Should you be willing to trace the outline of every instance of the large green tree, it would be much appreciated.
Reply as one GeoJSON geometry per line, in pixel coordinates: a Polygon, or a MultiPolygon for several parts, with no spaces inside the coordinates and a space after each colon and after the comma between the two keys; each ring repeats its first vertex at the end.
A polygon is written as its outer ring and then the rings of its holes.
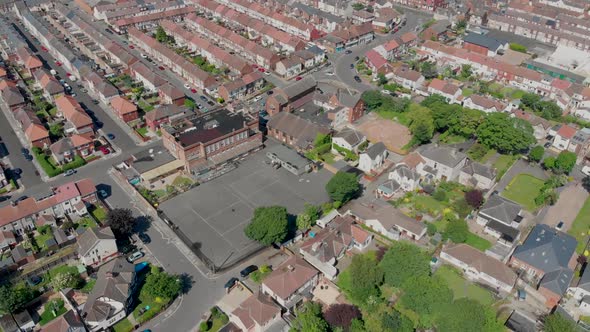
{"type": "Polygon", "coordinates": [[[328,324],[322,316],[321,307],[319,303],[313,302],[307,302],[298,310],[296,310],[296,317],[292,320],[290,332],[325,332],[329,330],[328,324]]]}
{"type": "Polygon", "coordinates": [[[397,310],[394,310],[390,313],[385,312],[382,316],[381,323],[383,331],[398,332],[410,332],[414,331],[413,323],[410,319],[403,315],[397,310]]]}
{"type": "Polygon", "coordinates": [[[417,246],[413,244],[405,242],[395,242],[385,254],[379,265],[383,271],[385,283],[394,287],[399,287],[409,279],[420,276],[428,276],[430,272],[430,258],[428,254],[417,246]]]}
{"type": "Polygon", "coordinates": [[[573,152],[565,151],[560,152],[555,161],[555,166],[553,170],[557,173],[562,173],[569,174],[573,169],[576,163],[577,155],[573,152]]]}
{"type": "Polygon", "coordinates": [[[349,201],[353,198],[359,193],[360,189],[360,185],[358,182],[357,177],[354,173],[350,173],[338,171],[328,182],[325,187],[328,194],[333,201],[337,202],[341,202],[343,204],[349,201]]]}
{"type": "Polygon", "coordinates": [[[504,331],[502,324],[496,320],[495,314],[490,307],[485,307],[475,300],[467,298],[459,298],[450,305],[445,307],[441,315],[438,316],[436,324],[436,330],[440,332],[470,331],[493,332],[499,332],[504,331]]]}
{"type": "Polygon", "coordinates": [[[28,287],[20,286],[2,285],[4,286],[0,286],[0,311],[13,314],[13,313],[18,312],[24,308],[26,304],[34,298],[34,294],[32,289],[28,287]]]}
{"type": "Polygon", "coordinates": [[[165,31],[161,26],[158,26],[156,30],[155,37],[155,38],[158,42],[163,43],[168,41],[168,36],[165,31]]]}
{"type": "Polygon", "coordinates": [[[419,105],[413,106],[412,111],[409,116],[410,121],[409,128],[413,135],[413,142],[416,144],[421,144],[428,143],[432,139],[434,132],[435,128],[434,121],[432,116],[432,112],[427,108],[419,105]]]}
{"type": "Polygon", "coordinates": [[[527,122],[521,119],[509,117],[506,113],[493,113],[488,115],[477,129],[477,135],[479,143],[503,153],[513,153],[524,150],[535,142],[532,126],[527,122]]]}
{"type": "Polygon", "coordinates": [[[254,215],[251,222],[245,229],[245,233],[248,238],[255,240],[266,246],[276,243],[282,242],[286,237],[288,233],[288,216],[286,208],[279,206],[271,206],[269,207],[259,207],[254,210],[254,215]]]}
{"type": "Polygon", "coordinates": [[[464,243],[467,239],[470,233],[468,227],[467,222],[463,219],[456,218],[450,215],[444,216],[448,219],[448,223],[443,234],[443,237],[450,240],[454,243],[464,243]]]}
{"type": "Polygon", "coordinates": [[[62,272],[57,274],[52,278],[51,283],[55,290],[61,290],[67,288],[78,288],[82,283],[82,279],[78,273],[72,272],[62,272]]]}
{"type": "Polygon", "coordinates": [[[144,285],[142,289],[146,291],[149,295],[155,298],[158,297],[168,299],[172,299],[176,297],[180,293],[181,289],[181,283],[178,277],[169,274],[158,267],[152,266],[151,270],[147,277],[144,285]]]}
{"type": "Polygon", "coordinates": [[[419,276],[421,277],[412,278],[405,282],[402,288],[404,292],[401,297],[400,302],[403,307],[414,311],[420,316],[419,320],[420,326],[427,328],[432,327],[436,319],[443,311],[446,307],[450,305],[453,297],[452,292],[444,281],[437,277],[431,277],[419,276]]]}
{"type": "Polygon", "coordinates": [[[349,293],[356,303],[366,304],[371,297],[379,297],[379,290],[378,286],[383,282],[383,273],[374,258],[367,255],[354,255],[351,264],[349,268],[352,288],[349,293]]]}
{"type": "Polygon", "coordinates": [[[535,162],[540,162],[542,159],[544,155],[545,150],[543,146],[538,145],[538,146],[533,147],[530,151],[528,157],[530,161],[535,162]]]}
{"type": "Polygon", "coordinates": [[[121,236],[128,236],[133,230],[136,219],[133,215],[131,209],[121,208],[117,208],[110,210],[107,214],[107,223],[111,228],[116,235],[121,236]]]}
{"type": "Polygon", "coordinates": [[[316,221],[319,216],[320,211],[320,207],[310,204],[305,204],[304,211],[297,215],[296,221],[297,229],[300,230],[306,230],[310,228],[314,225],[316,221]]]}

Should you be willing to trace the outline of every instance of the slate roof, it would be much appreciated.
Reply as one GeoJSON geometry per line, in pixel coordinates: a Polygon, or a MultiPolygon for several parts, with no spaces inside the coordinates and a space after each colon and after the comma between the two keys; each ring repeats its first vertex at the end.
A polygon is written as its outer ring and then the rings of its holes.
{"type": "Polygon", "coordinates": [[[467,157],[465,153],[461,152],[456,149],[446,146],[442,146],[438,147],[432,146],[419,153],[423,157],[432,160],[436,162],[453,168],[461,162],[467,157]]]}
{"type": "Polygon", "coordinates": [[[114,235],[110,227],[106,227],[101,229],[97,228],[90,228],[80,236],[77,242],[79,249],[79,253],[82,257],[87,254],[89,250],[93,248],[95,244],[101,240],[115,240],[114,235]]]}
{"type": "Polygon", "coordinates": [[[504,198],[498,195],[492,195],[485,203],[481,208],[479,213],[490,217],[496,219],[505,224],[510,225],[515,219],[518,215],[522,208],[519,204],[515,203],[504,198]]]}
{"type": "Polygon", "coordinates": [[[567,290],[573,278],[573,270],[567,268],[563,268],[545,274],[540,282],[539,286],[550,290],[554,293],[563,296],[567,290]]]}
{"type": "Polygon", "coordinates": [[[285,112],[281,112],[271,117],[266,127],[274,129],[293,137],[297,146],[303,149],[307,149],[313,142],[317,136],[318,133],[327,134],[331,131],[326,127],[318,125],[291,113],[285,112]]]}
{"type": "Polygon", "coordinates": [[[397,173],[401,176],[400,177],[414,180],[418,180],[421,176],[416,172],[409,168],[409,166],[405,164],[401,163],[402,164],[397,164],[392,171],[397,173]]]}
{"type": "Polygon", "coordinates": [[[488,179],[494,179],[496,176],[496,171],[493,167],[476,162],[471,162],[462,169],[462,171],[470,175],[479,175],[484,177],[488,179]]]}
{"type": "Polygon", "coordinates": [[[495,52],[505,44],[508,42],[500,40],[487,36],[471,32],[464,37],[464,41],[469,43],[487,48],[487,49],[495,52]]]}
{"type": "Polygon", "coordinates": [[[8,106],[13,106],[22,104],[25,102],[24,98],[17,87],[9,86],[2,90],[0,94],[2,98],[8,106]]]}
{"type": "Polygon", "coordinates": [[[365,136],[361,133],[353,129],[347,127],[342,130],[336,134],[335,133],[334,137],[338,137],[343,139],[349,144],[353,147],[359,144],[363,141],[364,137],[365,136]]]}
{"type": "Polygon", "coordinates": [[[304,78],[298,81],[283,88],[282,90],[289,100],[290,99],[296,97],[304,92],[317,86],[316,80],[311,76],[305,76],[304,78]]]}
{"type": "Polygon", "coordinates": [[[371,159],[375,159],[378,155],[382,154],[386,149],[385,145],[381,142],[377,142],[369,147],[365,152],[371,159]]]}
{"type": "Polygon", "coordinates": [[[514,252],[513,257],[528,264],[529,265],[547,273],[562,269],[567,269],[569,261],[574,254],[577,244],[577,240],[570,235],[556,230],[545,224],[538,224],[532,230],[524,243],[516,248],[514,252]]]}

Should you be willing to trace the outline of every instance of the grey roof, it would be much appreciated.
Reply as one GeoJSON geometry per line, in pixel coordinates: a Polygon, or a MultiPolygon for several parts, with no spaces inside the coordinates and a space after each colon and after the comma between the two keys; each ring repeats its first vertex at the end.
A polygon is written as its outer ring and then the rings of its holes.
{"type": "Polygon", "coordinates": [[[535,318],[529,317],[523,313],[515,310],[508,319],[505,324],[511,331],[520,332],[534,332],[538,331],[536,322],[535,318]]]}
{"type": "Polygon", "coordinates": [[[355,146],[361,143],[364,139],[365,138],[363,134],[353,129],[347,127],[342,130],[333,136],[336,137],[343,138],[347,143],[354,147],[355,146]]]}
{"type": "Polygon", "coordinates": [[[377,142],[369,147],[365,152],[371,159],[375,159],[378,155],[382,154],[386,149],[385,145],[381,142],[377,142]]]}
{"type": "Polygon", "coordinates": [[[73,143],[72,143],[70,138],[69,137],[65,137],[50,145],[50,149],[54,155],[60,155],[66,152],[71,151],[74,149],[73,143]]]}
{"type": "Polygon", "coordinates": [[[542,279],[540,283],[539,287],[543,287],[550,290],[556,294],[560,295],[564,295],[568,288],[573,277],[573,271],[568,268],[563,268],[545,274],[542,279]]]}
{"type": "Polygon", "coordinates": [[[24,98],[17,87],[8,86],[1,92],[1,96],[5,103],[9,106],[13,106],[22,104],[25,102],[24,98]]]}
{"type": "Polygon", "coordinates": [[[449,27],[451,24],[449,20],[440,20],[433,24],[430,28],[432,29],[439,34],[446,31],[449,27]]]}
{"type": "Polygon", "coordinates": [[[326,127],[318,125],[291,113],[285,112],[281,112],[271,117],[266,127],[274,129],[293,137],[297,146],[303,149],[307,149],[312,144],[319,133],[326,134],[331,131],[326,127]]]}
{"type": "Polygon", "coordinates": [[[67,241],[68,241],[67,235],[65,233],[62,228],[58,228],[54,230],[53,234],[57,244],[61,244],[67,241]]]}
{"type": "Polygon", "coordinates": [[[20,330],[17,324],[14,320],[11,315],[7,314],[0,317],[0,329],[1,327],[4,332],[16,332],[20,331],[20,330]]]}
{"type": "Polygon", "coordinates": [[[48,248],[52,247],[53,246],[57,245],[57,243],[55,239],[54,238],[50,238],[45,241],[45,247],[48,248]]]}
{"type": "Polygon", "coordinates": [[[307,48],[306,50],[315,54],[316,55],[321,55],[325,54],[325,51],[317,46],[318,45],[314,45],[312,46],[307,48]]]}
{"type": "Polygon", "coordinates": [[[11,251],[12,257],[14,258],[15,262],[17,262],[27,257],[32,255],[32,253],[27,251],[26,250],[23,246],[15,246],[11,251]]]}
{"type": "Polygon", "coordinates": [[[107,226],[107,227],[101,229],[97,228],[88,228],[79,238],[77,242],[79,247],[79,254],[83,256],[87,254],[89,250],[93,248],[96,243],[100,240],[114,240],[115,238],[111,228],[107,226]]]}
{"type": "Polygon", "coordinates": [[[479,213],[509,225],[516,219],[522,209],[520,205],[504,198],[498,195],[492,195],[485,203],[481,208],[479,213]]]}
{"type": "Polygon", "coordinates": [[[164,148],[157,148],[155,149],[148,149],[144,150],[132,155],[132,166],[140,175],[148,171],[171,162],[175,160],[176,158],[170,154],[168,150],[164,148]]]}
{"type": "Polygon", "coordinates": [[[99,270],[96,284],[83,307],[82,314],[83,319],[90,321],[100,321],[108,318],[112,307],[108,304],[97,299],[104,297],[126,304],[127,300],[130,295],[130,290],[135,278],[135,266],[122,257],[118,257],[102,266],[99,270]]]}
{"type": "Polygon", "coordinates": [[[33,320],[29,312],[26,309],[22,311],[17,313],[14,313],[13,315],[15,320],[20,327],[24,326],[33,322],[33,320]]]}
{"type": "Polygon", "coordinates": [[[410,169],[407,165],[403,164],[397,164],[392,171],[398,173],[402,178],[406,178],[409,179],[416,180],[420,178],[420,175],[416,172],[410,169]]]}
{"type": "Polygon", "coordinates": [[[493,167],[476,162],[471,162],[462,169],[462,171],[470,175],[479,175],[484,177],[488,179],[494,179],[496,176],[496,171],[493,167]]]}
{"type": "Polygon", "coordinates": [[[490,220],[486,225],[486,227],[490,228],[502,234],[502,238],[507,241],[512,242],[514,242],[517,238],[519,234],[520,233],[518,229],[512,227],[500,222],[498,222],[494,220],[490,220]]]}
{"type": "Polygon", "coordinates": [[[310,164],[310,161],[306,158],[300,155],[295,151],[281,144],[275,144],[265,150],[267,151],[265,152],[273,154],[279,159],[283,162],[285,162],[295,167],[300,170],[305,170],[306,166],[310,164]]]}
{"type": "Polygon", "coordinates": [[[500,40],[487,36],[471,32],[465,36],[464,41],[473,44],[484,47],[492,51],[496,51],[508,42],[500,40]]]}
{"type": "Polygon", "coordinates": [[[466,154],[455,149],[447,146],[442,146],[438,147],[432,146],[426,149],[420,153],[422,157],[432,160],[436,162],[453,168],[461,162],[466,158],[466,154]]]}
{"type": "Polygon", "coordinates": [[[570,235],[556,230],[545,224],[538,224],[532,230],[527,238],[522,245],[518,246],[514,252],[513,257],[528,264],[529,265],[547,273],[561,269],[567,269],[569,261],[574,254],[577,244],[577,240],[570,235]]]}
{"type": "Polygon", "coordinates": [[[335,15],[307,5],[303,4],[299,2],[293,2],[292,5],[293,8],[296,8],[310,15],[317,16],[322,18],[330,22],[332,22],[341,23],[345,21],[345,19],[341,17],[335,15]]]}
{"type": "Polygon", "coordinates": [[[392,194],[399,189],[400,185],[397,181],[393,180],[387,180],[378,187],[379,190],[385,192],[389,194],[392,194]]]}
{"type": "Polygon", "coordinates": [[[338,88],[335,94],[338,99],[339,103],[343,105],[351,108],[357,105],[357,104],[361,98],[361,94],[357,92],[338,88]]]}
{"type": "Polygon", "coordinates": [[[299,95],[308,90],[316,87],[317,83],[315,79],[311,76],[307,76],[300,80],[290,85],[289,85],[282,89],[286,96],[290,99],[299,95]]]}

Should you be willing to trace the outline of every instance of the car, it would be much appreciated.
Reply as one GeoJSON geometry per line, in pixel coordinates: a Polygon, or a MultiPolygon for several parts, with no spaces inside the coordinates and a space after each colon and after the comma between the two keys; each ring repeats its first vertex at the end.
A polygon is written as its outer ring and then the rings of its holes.
{"type": "Polygon", "coordinates": [[[207,100],[207,98],[206,97],[201,95],[202,96],[199,96],[200,99],[206,102],[207,100]]]}
{"type": "Polygon", "coordinates": [[[142,53],[140,53],[140,56],[145,59],[148,57],[146,54],[142,53]]]}
{"type": "Polygon", "coordinates": [[[562,229],[564,225],[564,223],[565,222],[561,221],[557,224],[556,229],[558,230],[562,230],[562,229]]]}
{"type": "Polygon", "coordinates": [[[215,106],[214,102],[210,101],[207,101],[207,104],[210,106],[215,106]]]}
{"type": "Polygon", "coordinates": [[[192,88],[190,89],[191,93],[197,93],[197,90],[194,88],[192,88]]]}
{"type": "Polygon", "coordinates": [[[354,80],[359,83],[361,83],[362,82],[359,76],[354,76],[354,80]]]}
{"type": "Polygon", "coordinates": [[[106,191],[102,189],[100,190],[98,190],[98,195],[102,198],[106,198],[108,195],[106,191]]]}
{"type": "Polygon", "coordinates": [[[359,59],[359,56],[356,56],[355,59],[355,61],[359,61],[360,57],[359,59]]]}
{"type": "Polygon", "coordinates": [[[232,277],[225,283],[224,288],[228,289],[234,286],[239,280],[238,278],[234,277],[232,277]]]}
{"type": "Polygon", "coordinates": [[[130,50],[131,49],[135,49],[136,48],[132,45],[129,45],[130,50]]]}
{"type": "Polygon", "coordinates": [[[132,254],[127,257],[127,260],[131,263],[138,260],[144,256],[144,253],[138,250],[138,251],[133,252],[132,254]]]}
{"type": "Polygon", "coordinates": [[[28,149],[24,148],[21,148],[21,153],[24,155],[28,155],[30,153],[28,149]]]}
{"type": "Polygon", "coordinates": [[[138,234],[138,236],[142,243],[146,244],[151,242],[151,239],[148,234],[142,232],[138,234]]]}
{"type": "Polygon", "coordinates": [[[57,66],[62,66],[62,63],[58,61],[55,62],[57,66]]]}
{"type": "Polygon", "coordinates": [[[240,276],[243,278],[245,278],[253,272],[259,269],[258,268],[256,265],[251,265],[245,268],[241,271],[240,272],[240,276]]]}
{"type": "Polygon", "coordinates": [[[303,78],[301,76],[297,76],[295,79],[297,81],[299,81],[303,78]]]}
{"type": "Polygon", "coordinates": [[[203,107],[203,105],[199,103],[197,103],[197,107],[196,105],[197,109],[202,109],[203,107]]]}
{"type": "Polygon", "coordinates": [[[92,103],[96,105],[97,104],[99,104],[99,101],[95,99],[94,100],[93,98],[92,103]]]}
{"type": "Polygon", "coordinates": [[[546,142],[543,146],[545,147],[543,148],[548,148],[553,144],[551,142],[546,142]]]}
{"type": "Polygon", "coordinates": [[[76,97],[78,95],[75,93],[71,93],[72,98],[73,97],[76,97]]]}
{"type": "Polygon", "coordinates": [[[28,196],[26,195],[22,195],[24,196],[21,196],[14,201],[16,203],[17,203],[24,200],[28,198],[28,196]]]}
{"type": "Polygon", "coordinates": [[[347,54],[347,55],[352,53],[352,51],[351,50],[347,50],[346,49],[345,54],[347,54]]]}
{"type": "Polygon", "coordinates": [[[271,95],[275,93],[274,92],[273,90],[269,90],[268,92],[267,90],[267,95],[271,95]]]}
{"type": "Polygon", "coordinates": [[[103,155],[107,155],[110,154],[110,150],[106,147],[104,146],[100,146],[99,149],[103,154],[103,155]]]}
{"type": "Polygon", "coordinates": [[[86,88],[82,88],[81,91],[84,93],[88,93],[88,90],[86,88]]]}
{"type": "Polygon", "coordinates": [[[106,28],[105,27],[105,31],[108,33],[113,34],[113,33],[110,29],[106,28]]]}
{"type": "Polygon", "coordinates": [[[33,156],[29,154],[30,155],[26,155],[24,156],[27,161],[31,161],[33,160],[33,156]]]}
{"type": "Polygon", "coordinates": [[[76,173],[76,171],[72,169],[69,169],[64,172],[64,176],[70,176],[76,173]]]}
{"type": "Polygon", "coordinates": [[[165,70],[166,69],[162,66],[157,67],[161,70],[165,70]]]}
{"type": "Polygon", "coordinates": [[[326,75],[329,76],[334,76],[334,72],[326,72],[326,75]]]}
{"type": "Polygon", "coordinates": [[[586,175],[589,176],[590,176],[590,166],[583,166],[581,172],[586,175]]]}
{"type": "Polygon", "coordinates": [[[350,66],[351,69],[354,69],[354,64],[351,63],[350,66]]]}
{"type": "Polygon", "coordinates": [[[252,67],[256,69],[259,67],[257,64],[252,64],[252,67]]]}
{"type": "Polygon", "coordinates": [[[27,283],[32,287],[37,285],[41,283],[43,280],[43,278],[38,276],[32,276],[27,279],[27,283]]]}
{"type": "Polygon", "coordinates": [[[113,140],[115,139],[115,135],[111,133],[108,133],[107,135],[108,139],[113,140]]]}
{"type": "Polygon", "coordinates": [[[42,46],[41,45],[41,49],[45,52],[49,51],[48,50],[46,47],[42,46]]]}
{"type": "Polygon", "coordinates": [[[184,86],[186,89],[190,89],[190,85],[186,83],[185,82],[184,86]]]}
{"type": "Polygon", "coordinates": [[[14,168],[12,172],[17,175],[21,175],[22,173],[22,169],[20,168],[16,168],[15,170],[14,168]]]}
{"type": "Polygon", "coordinates": [[[265,69],[263,68],[258,68],[258,71],[264,73],[265,71],[265,69]]]}
{"type": "Polygon", "coordinates": [[[55,76],[56,74],[57,76],[57,72],[53,69],[51,69],[50,72],[50,74],[55,76]]]}
{"type": "Polygon", "coordinates": [[[71,77],[73,75],[71,73],[67,72],[66,75],[67,77],[71,77]]]}

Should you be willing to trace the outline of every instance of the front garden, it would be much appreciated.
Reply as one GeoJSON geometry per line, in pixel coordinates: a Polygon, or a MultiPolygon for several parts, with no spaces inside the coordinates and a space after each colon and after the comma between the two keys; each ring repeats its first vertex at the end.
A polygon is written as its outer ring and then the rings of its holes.
{"type": "Polygon", "coordinates": [[[541,189],[544,185],[544,181],[529,174],[522,173],[513,178],[511,182],[504,189],[501,194],[502,196],[515,202],[523,206],[527,211],[533,212],[540,206],[535,202],[535,198],[541,193],[541,189]]]}
{"type": "Polygon", "coordinates": [[[587,198],[583,206],[578,213],[577,217],[574,219],[573,223],[567,233],[576,238],[578,244],[575,251],[579,254],[589,255],[585,250],[589,234],[590,236],[590,198],[587,198]]]}

